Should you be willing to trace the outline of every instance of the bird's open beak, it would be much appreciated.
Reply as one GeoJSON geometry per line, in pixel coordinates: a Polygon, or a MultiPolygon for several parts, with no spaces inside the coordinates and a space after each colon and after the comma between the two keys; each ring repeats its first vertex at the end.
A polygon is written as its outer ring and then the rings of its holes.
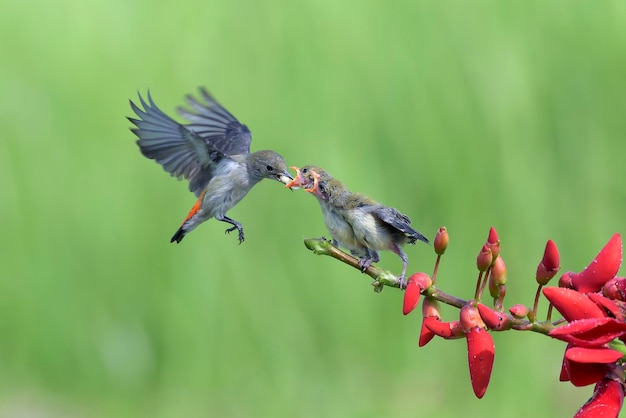
{"type": "Polygon", "coordinates": [[[299,168],[294,166],[289,167],[296,172],[296,176],[294,180],[290,178],[291,182],[285,182],[285,187],[293,190],[295,187],[295,189],[299,188],[300,185],[301,175],[299,168]]]}
{"type": "MultiPolygon", "coordinates": [[[[277,175],[277,180],[286,185],[287,184],[293,181],[293,179],[289,173],[288,172],[284,172],[277,175]]],[[[287,187],[289,186],[284,186],[287,187]]]]}
{"type": "Polygon", "coordinates": [[[319,190],[318,186],[319,184],[319,180],[320,176],[316,171],[312,170],[311,171],[311,175],[313,176],[314,182],[312,187],[310,188],[305,188],[304,190],[307,192],[314,193],[318,191],[319,190]]]}

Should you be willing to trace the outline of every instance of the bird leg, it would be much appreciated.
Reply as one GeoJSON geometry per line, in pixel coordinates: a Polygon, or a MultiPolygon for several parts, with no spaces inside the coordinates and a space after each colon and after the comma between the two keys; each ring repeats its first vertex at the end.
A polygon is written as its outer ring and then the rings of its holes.
{"type": "Polygon", "coordinates": [[[401,274],[398,279],[399,279],[399,283],[400,289],[401,290],[405,287],[406,287],[405,277],[408,264],[408,258],[407,256],[401,249],[397,244],[393,244],[391,250],[395,253],[402,259],[403,263],[403,269],[401,274]]]}
{"type": "Polygon", "coordinates": [[[372,263],[376,263],[380,260],[379,255],[376,251],[373,251],[369,249],[366,249],[366,253],[365,257],[359,258],[359,266],[363,274],[366,270],[370,267],[372,263]]]}
{"type": "Polygon", "coordinates": [[[217,220],[232,224],[234,226],[225,230],[226,235],[235,230],[238,230],[238,236],[239,244],[241,244],[244,240],[244,231],[241,223],[230,218],[226,216],[219,216],[221,217],[216,217],[217,220]]]}

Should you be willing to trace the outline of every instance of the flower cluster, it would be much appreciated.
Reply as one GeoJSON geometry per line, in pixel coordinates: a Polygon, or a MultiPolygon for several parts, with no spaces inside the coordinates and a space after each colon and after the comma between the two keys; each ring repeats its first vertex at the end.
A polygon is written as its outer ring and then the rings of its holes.
{"type": "Polygon", "coordinates": [[[567,272],[560,277],[558,288],[552,287],[543,289],[543,294],[562,315],[567,324],[549,332],[550,336],[568,343],[563,360],[560,381],[570,381],[574,386],[596,385],[594,394],[588,403],[581,408],[576,416],[581,417],[602,416],[617,416],[622,406],[624,395],[624,365],[622,360],[625,350],[623,345],[626,341],[625,296],[622,289],[626,288],[626,278],[616,277],[622,261],[622,240],[620,234],[615,234],[585,269],[579,273],[567,272]]]}
{"type": "Polygon", "coordinates": [[[474,297],[469,300],[458,299],[441,291],[436,284],[438,266],[449,242],[448,231],[441,227],[433,243],[437,257],[432,277],[425,273],[416,273],[410,277],[404,294],[403,313],[408,314],[418,305],[421,295],[426,296],[422,305],[422,325],[419,341],[420,348],[437,336],[446,339],[466,338],[471,385],[475,394],[479,399],[486,393],[495,359],[495,347],[490,331],[527,330],[538,332],[567,343],[563,360],[560,381],[570,381],[574,386],[596,385],[592,398],[576,413],[575,417],[617,416],[623,404],[625,379],[624,355],[626,351],[626,278],[617,277],[622,259],[622,242],[620,234],[615,234],[586,268],[580,273],[567,272],[560,277],[558,287],[544,287],[560,270],[560,254],[553,240],[548,241],[536,272],[537,291],[533,306],[513,305],[507,311],[503,308],[506,291],[506,267],[500,252],[500,241],[495,229],[491,227],[487,240],[480,250],[476,262],[478,277],[474,297]],[[453,321],[442,321],[439,307],[441,302],[460,308],[459,318],[453,321]],[[537,308],[542,295],[550,304],[546,321],[537,320],[537,308]],[[486,306],[482,301],[486,288],[493,301],[493,307],[486,306]],[[563,317],[553,322],[551,318],[554,307],[563,317]]]}

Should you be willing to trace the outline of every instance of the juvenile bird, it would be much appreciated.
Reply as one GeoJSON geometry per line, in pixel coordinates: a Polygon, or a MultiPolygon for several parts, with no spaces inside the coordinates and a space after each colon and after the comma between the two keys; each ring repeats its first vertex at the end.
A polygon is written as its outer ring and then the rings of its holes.
{"type": "Polygon", "coordinates": [[[184,236],[200,224],[213,217],[234,226],[225,230],[227,234],[237,229],[239,242],[244,242],[244,231],[241,223],[225,215],[232,208],[260,181],[267,178],[277,180],[285,184],[292,180],[282,156],[273,151],[266,150],[250,153],[251,131],[219,104],[204,88],[199,88],[200,94],[205,103],[199,101],[189,94],[186,99],[193,112],[180,107],[177,112],[191,123],[181,124],[165,114],[156,106],[148,91],[148,103],[139,94],[139,99],[143,110],[130,100],[131,108],[139,118],[127,118],[136,126],[130,130],[138,137],[137,143],[143,155],[157,162],[174,177],[188,179],[190,189],[198,199],[170,241],[180,243],[184,236]]]}
{"type": "Polygon", "coordinates": [[[414,244],[418,240],[428,243],[428,239],[410,226],[411,219],[394,208],[385,206],[360,193],[352,193],[338,180],[334,178],[326,171],[319,167],[309,165],[300,169],[293,167],[297,174],[294,180],[289,183],[284,187],[302,187],[316,197],[322,210],[325,224],[330,233],[335,245],[341,246],[347,249],[355,256],[359,258],[359,265],[363,272],[372,264],[379,261],[378,251],[385,250],[393,251],[402,259],[403,265],[402,273],[399,277],[402,288],[409,259],[400,247],[405,244],[414,244]]]}

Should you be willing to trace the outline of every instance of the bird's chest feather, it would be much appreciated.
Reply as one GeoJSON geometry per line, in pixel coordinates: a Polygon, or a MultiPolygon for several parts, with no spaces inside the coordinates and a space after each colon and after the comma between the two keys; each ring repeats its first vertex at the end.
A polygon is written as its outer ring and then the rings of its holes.
{"type": "Polygon", "coordinates": [[[332,237],[342,245],[350,249],[354,249],[359,247],[351,224],[347,221],[342,213],[327,205],[320,202],[326,227],[330,233],[332,237]]]}
{"type": "Polygon", "coordinates": [[[230,160],[219,164],[207,186],[207,190],[203,200],[203,210],[210,212],[210,216],[223,215],[234,206],[246,195],[253,185],[250,181],[245,164],[230,160]]]}
{"type": "Polygon", "coordinates": [[[391,234],[388,227],[382,221],[372,214],[365,211],[355,210],[352,213],[352,218],[351,220],[356,238],[362,245],[375,250],[380,250],[388,248],[391,238],[391,234]]]}

